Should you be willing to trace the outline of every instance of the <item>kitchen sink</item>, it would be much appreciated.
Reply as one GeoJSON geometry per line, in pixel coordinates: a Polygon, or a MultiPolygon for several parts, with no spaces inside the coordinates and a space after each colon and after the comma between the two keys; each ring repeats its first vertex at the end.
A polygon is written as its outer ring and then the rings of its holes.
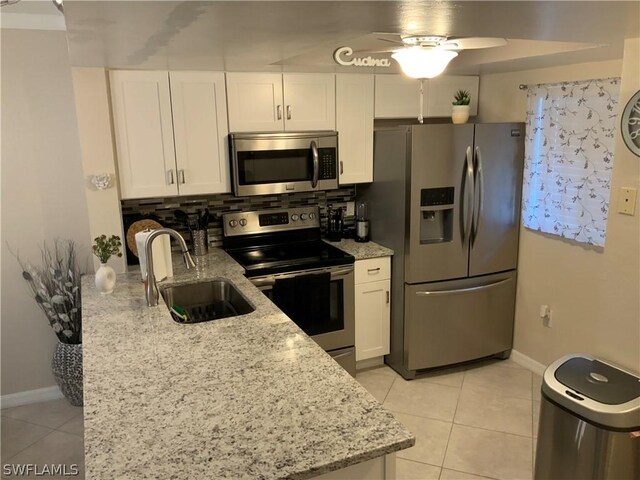
{"type": "Polygon", "coordinates": [[[255,311],[254,307],[249,303],[233,284],[226,280],[221,279],[182,285],[164,287],[160,292],[174,320],[179,323],[197,323],[242,315],[255,311]],[[174,310],[181,312],[186,311],[186,319],[177,314],[174,310]]]}

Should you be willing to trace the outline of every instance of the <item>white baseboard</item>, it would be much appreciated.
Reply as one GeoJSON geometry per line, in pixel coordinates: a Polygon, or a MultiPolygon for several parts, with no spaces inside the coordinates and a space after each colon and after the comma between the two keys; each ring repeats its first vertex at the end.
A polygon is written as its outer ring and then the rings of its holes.
{"type": "Polygon", "coordinates": [[[1,409],[31,404],[63,398],[62,392],[60,390],[57,386],[53,386],[27,391],[4,395],[0,396],[1,409]]]}
{"type": "Polygon", "coordinates": [[[511,351],[510,359],[516,363],[520,365],[541,376],[542,376],[547,367],[543,364],[521,353],[516,350],[511,351]]]}

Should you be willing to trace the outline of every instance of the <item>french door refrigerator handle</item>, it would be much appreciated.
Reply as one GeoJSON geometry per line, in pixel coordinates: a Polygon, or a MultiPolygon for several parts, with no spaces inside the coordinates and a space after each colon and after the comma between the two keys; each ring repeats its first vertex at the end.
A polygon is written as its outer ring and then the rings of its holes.
{"type": "Polygon", "coordinates": [[[470,232],[473,213],[474,195],[475,191],[472,152],[470,145],[466,150],[465,157],[466,180],[464,184],[463,194],[462,221],[463,225],[462,238],[462,243],[464,244],[470,232]]]}
{"type": "Polygon", "coordinates": [[[313,176],[311,184],[312,188],[316,188],[318,183],[319,171],[319,157],[317,145],[314,139],[310,143],[310,147],[312,152],[313,164],[313,176]]]}
{"type": "Polygon", "coordinates": [[[422,291],[416,292],[416,295],[421,296],[441,296],[458,294],[481,290],[493,287],[510,282],[512,281],[512,277],[504,280],[484,285],[462,289],[449,290],[439,291],[422,291]]]}
{"type": "Polygon", "coordinates": [[[476,176],[478,180],[478,206],[475,205],[475,191],[474,194],[474,212],[472,226],[472,243],[475,242],[480,223],[480,219],[482,215],[483,209],[484,180],[481,151],[479,146],[476,146],[475,151],[476,176]]]}

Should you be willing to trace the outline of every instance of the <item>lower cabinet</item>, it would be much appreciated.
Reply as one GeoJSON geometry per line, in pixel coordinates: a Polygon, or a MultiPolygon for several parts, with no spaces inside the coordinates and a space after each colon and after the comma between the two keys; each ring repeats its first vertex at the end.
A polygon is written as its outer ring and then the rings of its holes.
{"type": "Polygon", "coordinates": [[[379,258],[356,261],[355,268],[356,272],[355,299],[356,361],[364,360],[384,356],[390,352],[390,294],[391,282],[389,274],[390,270],[390,257],[379,258]]]}

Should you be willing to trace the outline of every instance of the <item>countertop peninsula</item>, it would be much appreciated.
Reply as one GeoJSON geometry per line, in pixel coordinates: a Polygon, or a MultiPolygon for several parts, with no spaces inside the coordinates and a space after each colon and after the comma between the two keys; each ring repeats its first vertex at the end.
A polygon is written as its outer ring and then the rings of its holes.
{"type": "Polygon", "coordinates": [[[181,284],[222,277],[232,282],[256,309],[252,314],[191,325],[175,324],[162,301],[158,307],[147,307],[139,272],[119,275],[112,295],[101,296],[95,288],[92,274],[82,279],[84,376],[85,456],[87,479],[134,478],[138,479],[309,478],[413,446],[415,437],[391,416],[373,397],[243,276],[244,269],[220,249],[212,249],[208,256],[197,258],[197,268],[186,272],[180,263],[174,263],[174,277],[162,283],[181,284]]]}

